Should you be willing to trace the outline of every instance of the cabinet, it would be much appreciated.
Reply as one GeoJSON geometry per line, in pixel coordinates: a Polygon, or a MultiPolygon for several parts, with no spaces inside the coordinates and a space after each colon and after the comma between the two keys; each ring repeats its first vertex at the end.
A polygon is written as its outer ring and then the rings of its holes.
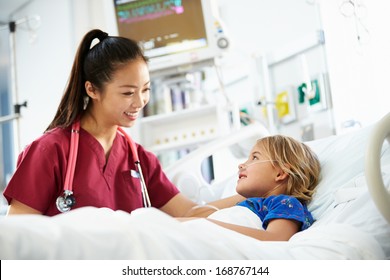
{"type": "Polygon", "coordinates": [[[227,134],[231,131],[232,127],[235,122],[235,109],[229,104],[214,102],[207,103],[202,98],[204,91],[202,83],[202,79],[203,73],[199,71],[186,76],[170,77],[160,78],[156,81],[152,81],[152,88],[150,101],[147,108],[145,108],[145,115],[139,122],[139,133],[140,143],[148,150],[157,155],[163,167],[166,167],[198,147],[205,143],[227,134]]]}

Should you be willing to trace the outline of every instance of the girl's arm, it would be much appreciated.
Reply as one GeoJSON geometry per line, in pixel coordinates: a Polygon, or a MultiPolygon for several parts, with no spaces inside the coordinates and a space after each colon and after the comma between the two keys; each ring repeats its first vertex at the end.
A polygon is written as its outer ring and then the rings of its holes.
{"type": "Polygon", "coordinates": [[[270,221],[266,230],[261,230],[242,226],[221,222],[216,220],[208,219],[216,224],[231,230],[235,231],[262,241],[288,241],[293,235],[299,231],[300,224],[298,221],[285,219],[274,219],[270,221]]]}

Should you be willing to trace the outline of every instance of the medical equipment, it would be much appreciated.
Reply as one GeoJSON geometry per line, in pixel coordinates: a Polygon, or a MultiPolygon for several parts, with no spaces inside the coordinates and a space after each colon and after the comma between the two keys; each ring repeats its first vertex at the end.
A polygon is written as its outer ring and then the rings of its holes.
{"type": "Polygon", "coordinates": [[[61,212],[67,212],[75,205],[76,201],[72,190],[73,180],[76,162],[78,150],[79,138],[80,122],[76,121],[72,126],[71,130],[70,149],[69,147],[68,163],[65,177],[64,190],[63,194],[57,198],[56,203],[57,209],[61,212]]]}
{"type": "Polygon", "coordinates": [[[213,65],[215,58],[221,56],[229,47],[230,42],[224,27],[214,6],[214,1],[206,0],[180,1],[171,1],[167,4],[150,5],[148,1],[137,1],[114,1],[115,15],[118,25],[118,32],[120,36],[131,38],[139,42],[144,50],[146,55],[149,59],[149,70],[152,76],[190,72],[187,70],[208,65],[213,65]],[[131,14],[136,10],[142,10],[146,14],[134,21],[131,14]],[[154,26],[164,26],[164,36],[156,34],[154,26]],[[162,14],[169,14],[169,16],[159,16],[162,14]],[[180,26],[180,32],[176,31],[178,26],[180,26]],[[175,34],[174,38],[168,34],[175,34]]]}
{"type": "Polygon", "coordinates": [[[239,165],[239,169],[244,169],[242,168],[246,169],[250,166],[252,165],[259,164],[267,162],[277,162],[273,160],[263,160],[261,161],[256,161],[249,163],[243,163],[239,165]]]}
{"type": "MultiPolygon", "coordinates": [[[[72,188],[77,156],[79,140],[80,122],[76,121],[72,126],[71,130],[70,151],[69,149],[68,162],[64,186],[64,191],[62,195],[57,198],[56,203],[57,209],[61,212],[66,212],[70,210],[75,204],[76,200],[73,194],[72,188]]],[[[118,127],[118,131],[125,137],[130,147],[132,154],[134,158],[134,162],[136,166],[136,176],[140,179],[143,202],[144,207],[151,207],[151,203],[149,197],[145,181],[143,175],[141,166],[136,146],[134,142],[122,128],[118,127]]]]}

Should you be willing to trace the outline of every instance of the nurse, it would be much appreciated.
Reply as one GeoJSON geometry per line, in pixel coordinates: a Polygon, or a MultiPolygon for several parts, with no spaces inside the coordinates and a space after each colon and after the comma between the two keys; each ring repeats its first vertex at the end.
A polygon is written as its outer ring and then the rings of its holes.
{"type": "MultiPolygon", "coordinates": [[[[80,121],[78,152],[73,181],[73,192],[76,202],[72,209],[88,206],[101,207],[130,212],[143,206],[142,194],[139,177],[133,172],[136,168],[131,150],[124,136],[118,132],[118,127],[132,127],[140,114],[142,109],[149,102],[150,78],[146,58],[136,42],[123,37],[111,36],[100,30],[95,29],[87,33],[82,40],[77,52],[66,88],[54,118],[43,135],[28,145],[18,158],[16,171],[3,193],[10,206],[7,214],[40,214],[52,216],[60,213],[56,205],[57,198],[63,194],[65,177],[70,149],[71,129],[73,123],[80,121]]],[[[152,206],[159,209],[172,216],[180,217],[196,206],[194,202],[183,196],[164,174],[157,158],[140,145],[135,144],[152,206]]],[[[213,207],[223,208],[233,205],[243,199],[239,195],[213,203],[213,207]]],[[[202,212],[196,215],[203,216],[202,212]]]]}

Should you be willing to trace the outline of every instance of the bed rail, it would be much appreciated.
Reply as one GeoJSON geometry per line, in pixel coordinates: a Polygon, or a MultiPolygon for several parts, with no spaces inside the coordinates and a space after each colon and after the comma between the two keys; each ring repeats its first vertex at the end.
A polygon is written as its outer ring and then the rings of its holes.
{"type": "Polygon", "coordinates": [[[365,157],[365,172],[368,188],[373,199],[377,207],[389,224],[390,222],[390,193],[386,188],[384,184],[382,176],[381,163],[381,152],[383,144],[386,138],[390,144],[390,112],[380,120],[374,127],[370,136],[367,147],[365,157]]]}

